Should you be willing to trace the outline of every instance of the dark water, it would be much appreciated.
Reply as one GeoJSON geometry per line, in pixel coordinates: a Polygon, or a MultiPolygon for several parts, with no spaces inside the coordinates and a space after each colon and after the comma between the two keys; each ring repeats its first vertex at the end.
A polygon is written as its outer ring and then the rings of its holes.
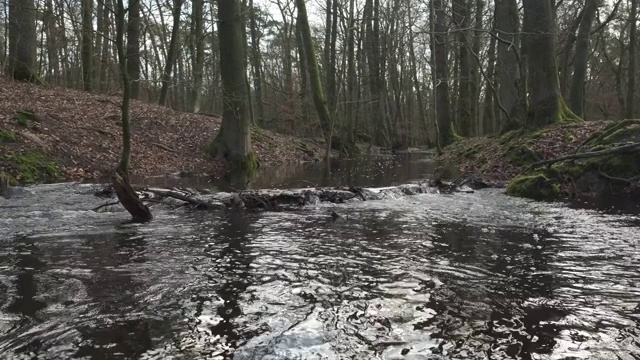
{"type": "Polygon", "coordinates": [[[342,186],[346,185],[366,187],[377,187],[395,185],[411,180],[425,179],[433,174],[436,164],[428,159],[425,153],[404,153],[396,155],[383,155],[343,160],[333,158],[329,164],[323,162],[281,166],[261,169],[256,177],[250,180],[225,177],[219,178],[213,178],[201,176],[144,178],[136,179],[140,183],[152,186],[161,186],[165,187],[176,186],[202,188],[212,188],[227,191],[238,190],[244,188],[252,189],[279,188],[298,188],[328,186],[342,186]]]}
{"type": "Polygon", "coordinates": [[[35,186],[9,200],[0,198],[0,359],[128,358],[160,359],[640,359],[640,217],[508,198],[499,189],[452,195],[428,194],[362,203],[311,206],[297,212],[248,213],[232,212],[224,214],[153,207],[155,221],[142,225],[124,224],[128,217],[124,212],[96,213],[88,210],[103,202],[91,196],[94,184],[35,186]],[[344,216],[333,222],[328,214],[332,209],[344,216]]]}

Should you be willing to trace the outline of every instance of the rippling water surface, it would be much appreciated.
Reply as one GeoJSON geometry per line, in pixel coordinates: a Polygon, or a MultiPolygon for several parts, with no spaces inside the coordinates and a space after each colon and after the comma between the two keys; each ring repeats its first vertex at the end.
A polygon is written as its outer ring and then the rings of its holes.
{"type": "Polygon", "coordinates": [[[498,189],[452,195],[427,194],[382,201],[336,205],[317,205],[295,212],[248,213],[234,212],[224,214],[154,207],[155,221],[141,225],[124,224],[129,216],[123,212],[96,213],[88,210],[104,202],[92,196],[93,185],[52,185],[29,188],[9,200],[0,200],[0,358],[37,359],[91,358],[188,359],[488,359],[640,359],[640,219],[634,215],[609,214],[505,197],[498,189]],[[334,222],[328,214],[332,209],[343,216],[334,222]]]}

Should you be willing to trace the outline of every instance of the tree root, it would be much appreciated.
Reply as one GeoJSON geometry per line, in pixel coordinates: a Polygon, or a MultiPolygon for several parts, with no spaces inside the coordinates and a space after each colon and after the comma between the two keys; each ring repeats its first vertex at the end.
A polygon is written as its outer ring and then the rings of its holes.
{"type": "Polygon", "coordinates": [[[620,129],[630,125],[636,124],[640,124],[640,120],[631,119],[627,119],[618,122],[605,128],[602,132],[597,132],[590,136],[586,139],[576,148],[575,153],[579,153],[579,152],[587,143],[592,142],[597,142],[611,135],[620,129]]]}
{"type": "Polygon", "coordinates": [[[572,155],[563,156],[552,159],[536,162],[531,164],[526,170],[529,170],[544,165],[548,166],[557,162],[568,160],[580,159],[585,158],[595,157],[614,154],[623,154],[632,153],[640,151],[640,143],[634,143],[610,149],[603,150],[590,152],[572,154],[572,155]]]}

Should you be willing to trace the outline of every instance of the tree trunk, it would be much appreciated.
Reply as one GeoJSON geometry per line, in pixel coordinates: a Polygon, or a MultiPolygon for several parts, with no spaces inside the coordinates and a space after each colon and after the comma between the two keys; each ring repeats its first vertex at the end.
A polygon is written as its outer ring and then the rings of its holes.
{"type": "Polygon", "coordinates": [[[529,114],[526,124],[526,129],[535,129],[561,121],[578,120],[577,116],[568,109],[561,95],[555,56],[555,26],[552,16],[550,0],[524,0],[524,22],[523,31],[527,34],[528,74],[529,79],[528,83],[530,96],[529,114]]]}
{"type": "MultiPolygon", "coordinates": [[[[98,39],[98,42],[101,42],[101,52],[99,53],[100,59],[100,69],[98,77],[99,87],[101,91],[105,91],[107,88],[107,74],[109,66],[109,43],[110,33],[109,18],[110,20],[109,13],[110,14],[109,10],[105,8],[102,15],[102,27],[100,27],[98,31],[99,31],[101,35],[98,39]]],[[[107,6],[101,0],[100,3],[105,7],[107,6]]]]}
{"type": "Polygon", "coordinates": [[[330,113],[329,113],[324,95],[320,72],[317,64],[313,40],[308,20],[305,2],[305,0],[296,0],[298,11],[298,21],[304,45],[304,50],[309,71],[314,103],[319,117],[325,140],[327,143],[327,151],[326,156],[329,156],[332,131],[332,122],[330,113]]]}
{"type": "Polygon", "coordinates": [[[357,152],[355,133],[355,118],[356,108],[355,104],[357,79],[355,55],[355,0],[350,0],[349,5],[347,39],[347,51],[346,98],[345,120],[346,122],[346,132],[343,141],[343,147],[346,153],[351,154],[357,152]]]}
{"type": "Polygon", "coordinates": [[[116,39],[115,43],[117,50],[118,63],[123,87],[123,98],[121,108],[121,117],[123,140],[123,149],[121,159],[116,172],[121,175],[127,182],[129,178],[131,150],[131,134],[129,114],[130,94],[131,89],[127,69],[127,57],[124,46],[125,16],[125,10],[123,0],[117,0],[116,19],[116,39]]]}
{"type": "Polygon", "coordinates": [[[58,30],[55,21],[55,17],[52,0],[46,0],[45,7],[45,12],[44,25],[46,28],[46,36],[48,68],[50,73],[49,80],[50,82],[57,83],[59,79],[60,73],[59,48],[58,40],[58,30]]]}
{"type": "MultiPolygon", "coordinates": [[[[496,95],[491,88],[492,83],[494,89],[499,87],[495,70],[496,64],[496,51],[497,41],[494,35],[490,40],[488,52],[487,79],[483,109],[482,122],[481,120],[482,128],[481,135],[487,135],[495,133],[495,125],[497,121],[496,117],[495,104],[496,95]]],[[[490,29],[494,34],[495,26],[494,24],[494,29],[490,29]]]]}
{"type": "Polygon", "coordinates": [[[93,13],[93,0],[82,0],[81,4],[82,12],[81,50],[82,72],[83,88],[85,91],[89,91],[93,90],[93,65],[94,61],[93,56],[93,25],[92,21],[93,13]]]}
{"type": "Polygon", "coordinates": [[[522,87],[521,82],[521,74],[519,60],[517,51],[520,49],[519,28],[519,21],[518,8],[516,0],[496,0],[495,15],[495,26],[496,34],[500,39],[497,44],[498,48],[498,56],[497,60],[499,65],[498,77],[499,85],[499,100],[506,111],[506,114],[501,113],[503,120],[501,123],[501,132],[512,130],[521,126],[525,112],[525,106],[524,95],[520,93],[522,87]]]}
{"type": "Polygon", "coordinates": [[[178,45],[179,32],[181,9],[185,0],[173,0],[173,24],[170,42],[165,65],[162,77],[162,84],[159,101],[159,105],[165,105],[168,93],[171,75],[175,62],[178,45]]]}
{"type": "Polygon", "coordinates": [[[241,12],[241,3],[237,0],[227,0],[218,3],[219,42],[220,48],[220,67],[223,89],[223,118],[221,127],[216,137],[210,145],[209,150],[212,156],[218,156],[224,158],[230,163],[232,168],[250,173],[254,173],[258,166],[257,160],[252,150],[250,132],[251,119],[250,114],[250,100],[248,90],[246,74],[246,64],[245,39],[243,35],[243,20],[241,12]]]}
{"type": "Polygon", "coordinates": [[[132,216],[134,222],[149,222],[153,217],[148,207],[143,204],[129,183],[129,179],[130,165],[129,167],[131,145],[129,115],[130,89],[130,82],[127,69],[127,56],[125,52],[124,38],[125,26],[125,11],[123,0],[118,0],[116,14],[116,45],[118,53],[118,57],[120,73],[123,85],[122,114],[121,118],[123,131],[123,148],[122,157],[117,169],[112,178],[112,184],[121,203],[132,216]]]}
{"type": "Polygon", "coordinates": [[[15,80],[34,82],[40,82],[37,74],[36,63],[36,49],[37,45],[36,34],[35,11],[33,0],[9,0],[9,17],[8,21],[9,35],[9,53],[7,71],[15,80]]]}
{"type": "Polygon", "coordinates": [[[197,113],[201,111],[203,77],[204,69],[204,43],[205,37],[203,28],[204,4],[204,0],[192,0],[193,11],[192,15],[193,33],[193,51],[194,55],[193,64],[193,86],[191,104],[191,108],[193,112],[197,113]]]}
{"type": "Polygon", "coordinates": [[[438,135],[438,147],[441,148],[449,144],[453,141],[453,133],[452,128],[448,78],[448,73],[447,24],[447,16],[445,11],[444,0],[431,0],[432,20],[433,32],[431,42],[433,57],[435,98],[434,97],[438,135]]]}
{"type": "Polygon", "coordinates": [[[637,12],[639,4],[638,0],[632,0],[630,6],[630,31],[628,49],[628,71],[627,96],[625,116],[628,119],[634,118],[635,114],[635,95],[636,65],[636,59],[638,46],[637,41],[637,12]]]}
{"type": "Polygon", "coordinates": [[[140,45],[140,25],[141,21],[140,16],[140,0],[129,0],[129,13],[126,32],[127,32],[127,44],[126,48],[127,54],[127,70],[131,87],[131,99],[138,99],[140,90],[140,71],[141,66],[140,45]]]}
{"type": "Polygon", "coordinates": [[[578,116],[585,117],[585,85],[590,46],[589,47],[591,29],[599,2],[599,0],[586,0],[585,8],[581,19],[576,42],[576,48],[574,58],[574,68],[572,82],[570,89],[569,103],[571,110],[578,116]]]}
{"type": "MultiPolygon", "coordinates": [[[[252,50],[251,63],[253,74],[254,95],[256,111],[255,118],[256,123],[261,127],[264,123],[264,108],[262,90],[262,73],[261,64],[260,41],[259,31],[257,21],[257,8],[254,7],[254,0],[249,0],[250,22],[250,33],[252,50]]],[[[300,74],[301,77],[306,75],[300,74]]]]}
{"type": "MultiPolygon", "coordinates": [[[[480,98],[481,78],[481,72],[478,63],[474,62],[471,66],[470,71],[470,91],[471,97],[470,108],[473,130],[472,135],[479,135],[481,126],[481,121],[480,106],[479,102],[480,98]]],[[[472,43],[472,51],[475,56],[480,56],[482,46],[483,24],[484,10],[485,4],[484,0],[475,0],[475,26],[474,37],[472,43]]]]}
{"type": "Polygon", "coordinates": [[[458,90],[457,109],[457,115],[459,127],[458,134],[464,137],[469,137],[472,131],[471,120],[471,111],[470,74],[471,64],[469,60],[469,52],[467,46],[467,35],[470,22],[469,18],[470,14],[468,7],[469,0],[454,0],[453,5],[453,18],[457,28],[458,44],[459,47],[458,54],[459,65],[457,78],[459,82],[458,90]]]}

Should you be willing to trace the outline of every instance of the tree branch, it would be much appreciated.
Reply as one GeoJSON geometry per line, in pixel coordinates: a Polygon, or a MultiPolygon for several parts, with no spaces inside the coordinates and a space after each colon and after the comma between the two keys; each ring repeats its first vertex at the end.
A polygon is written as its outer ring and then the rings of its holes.
{"type": "Polygon", "coordinates": [[[568,160],[586,158],[594,157],[613,154],[633,153],[634,152],[640,151],[640,143],[633,143],[627,145],[605,150],[574,154],[555,158],[553,159],[536,162],[530,165],[527,170],[544,165],[550,165],[557,162],[568,160]]]}

